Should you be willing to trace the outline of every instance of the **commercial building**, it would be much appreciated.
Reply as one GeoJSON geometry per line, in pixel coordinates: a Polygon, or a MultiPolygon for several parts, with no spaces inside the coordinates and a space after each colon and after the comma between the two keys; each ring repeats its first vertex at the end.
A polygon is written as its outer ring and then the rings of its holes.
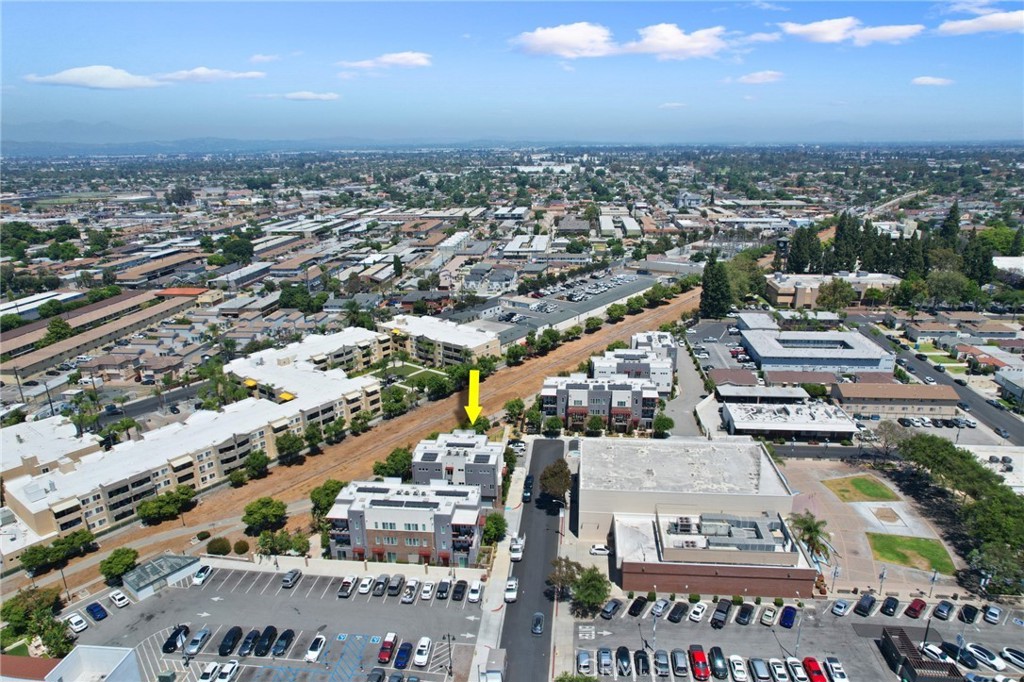
{"type": "Polygon", "coordinates": [[[759,366],[762,371],[780,370],[795,371],[823,371],[835,373],[854,373],[868,371],[893,371],[896,357],[857,332],[772,332],[756,330],[741,331],[741,342],[748,354],[759,366]]]}
{"type": "Polygon", "coordinates": [[[541,390],[540,410],[546,417],[557,416],[570,430],[583,430],[590,416],[602,417],[609,431],[622,432],[636,428],[651,429],[658,403],[659,395],[656,387],[651,381],[618,375],[605,378],[589,378],[585,375],[577,373],[566,377],[546,377],[541,390]]]}
{"type": "Polygon", "coordinates": [[[617,349],[613,351],[606,351],[603,357],[591,357],[592,376],[596,379],[610,379],[615,376],[620,375],[635,379],[644,379],[654,384],[659,394],[665,397],[671,393],[674,385],[674,375],[675,363],[672,359],[659,357],[653,351],[626,349],[617,349]]]}
{"type": "Polygon", "coordinates": [[[268,276],[274,263],[268,262],[256,262],[211,280],[209,285],[225,289],[240,289],[259,281],[268,276]]]}
{"type": "Polygon", "coordinates": [[[479,488],[472,485],[450,485],[443,480],[433,481],[428,485],[404,484],[397,478],[386,478],[381,482],[361,481],[352,482],[340,491],[332,508],[326,517],[330,525],[330,553],[333,558],[467,567],[475,563],[479,549],[484,511],[479,488]]]}
{"type": "Polygon", "coordinates": [[[578,522],[581,542],[606,542],[613,546],[623,590],[673,592],[794,596],[799,592],[809,596],[817,572],[783,521],[792,511],[794,494],[762,445],[749,438],[728,437],[711,441],[699,438],[678,438],[667,441],[580,439],[578,522]]]}
{"type": "Polygon", "coordinates": [[[378,330],[391,335],[394,350],[405,350],[416,360],[440,367],[468,362],[484,356],[501,356],[501,345],[497,335],[468,324],[459,324],[428,316],[397,315],[391,321],[378,323],[378,330]]]}
{"type": "Polygon", "coordinates": [[[840,404],[846,412],[857,418],[878,416],[882,419],[892,419],[914,416],[946,418],[956,416],[959,397],[952,387],[944,385],[857,383],[839,383],[832,386],[832,398],[840,404]]]}
{"type": "Polygon", "coordinates": [[[721,386],[715,390],[724,401],[722,408],[722,421],[728,433],[735,435],[761,436],[770,439],[830,441],[838,443],[844,440],[851,440],[858,430],[855,423],[842,409],[819,402],[812,402],[803,388],[750,387],[721,386]]]}
{"type": "Polygon", "coordinates": [[[0,302],[0,316],[16,315],[25,320],[36,320],[39,316],[39,307],[51,302],[61,304],[72,303],[85,297],[85,293],[81,291],[50,291],[23,297],[10,301],[0,302]]]}
{"type": "Polygon", "coordinates": [[[775,307],[806,308],[815,308],[820,286],[834,279],[839,279],[849,283],[857,294],[857,301],[863,301],[865,293],[870,289],[885,291],[898,287],[902,280],[896,276],[878,273],[840,271],[831,275],[773,273],[766,276],[766,297],[775,307]]]}
{"type": "Polygon", "coordinates": [[[649,351],[661,357],[670,359],[674,364],[677,358],[678,344],[673,336],[669,332],[653,331],[635,333],[631,338],[630,343],[630,348],[637,350],[644,350],[649,351]]]}
{"type": "Polygon", "coordinates": [[[500,501],[502,488],[501,482],[504,466],[503,443],[489,441],[487,435],[468,430],[456,430],[451,433],[441,434],[434,440],[423,440],[418,443],[412,455],[412,482],[425,485],[433,481],[443,481],[450,485],[473,485],[480,489],[482,499],[493,504],[500,501]]]}
{"type": "Polygon", "coordinates": [[[1001,397],[1009,401],[1015,401],[1020,403],[1024,403],[1024,369],[1012,368],[1005,368],[996,372],[994,376],[994,380],[998,388],[1001,397]]]}

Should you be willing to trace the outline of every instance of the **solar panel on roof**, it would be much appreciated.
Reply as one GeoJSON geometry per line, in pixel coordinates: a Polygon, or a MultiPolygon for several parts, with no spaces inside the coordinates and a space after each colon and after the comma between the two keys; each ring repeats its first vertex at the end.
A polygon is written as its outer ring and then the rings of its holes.
{"type": "Polygon", "coordinates": [[[490,455],[486,454],[476,454],[473,463],[478,464],[487,464],[490,460],[490,455]]]}
{"type": "Polygon", "coordinates": [[[403,500],[375,499],[370,501],[370,506],[375,507],[389,507],[396,508],[405,506],[403,500]]]}
{"type": "Polygon", "coordinates": [[[436,462],[438,457],[438,453],[434,452],[426,452],[421,456],[421,461],[426,462],[436,462]]]}
{"type": "Polygon", "coordinates": [[[391,490],[388,488],[368,486],[362,486],[357,488],[357,492],[364,493],[373,493],[386,494],[391,490]]]}

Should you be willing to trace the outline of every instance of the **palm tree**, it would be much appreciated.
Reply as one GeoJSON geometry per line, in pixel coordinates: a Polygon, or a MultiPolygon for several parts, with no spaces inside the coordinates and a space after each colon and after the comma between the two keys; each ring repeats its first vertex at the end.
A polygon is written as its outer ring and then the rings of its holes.
{"type": "Polygon", "coordinates": [[[812,557],[820,557],[826,560],[829,558],[831,550],[827,540],[828,533],[824,530],[828,522],[823,519],[818,519],[810,510],[802,513],[791,515],[790,523],[799,541],[802,542],[812,557]]]}

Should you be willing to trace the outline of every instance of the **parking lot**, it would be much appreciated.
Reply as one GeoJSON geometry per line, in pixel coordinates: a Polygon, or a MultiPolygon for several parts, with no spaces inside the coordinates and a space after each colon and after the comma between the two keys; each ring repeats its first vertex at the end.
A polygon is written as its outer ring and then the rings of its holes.
{"type": "MultiPolygon", "coordinates": [[[[393,672],[395,659],[383,666],[376,661],[381,642],[387,632],[397,632],[400,643],[416,643],[422,635],[432,638],[432,648],[427,666],[415,668],[410,664],[405,675],[416,675],[425,682],[444,681],[449,664],[457,670],[468,668],[480,618],[480,604],[461,601],[416,598],[412,604],[403,604],[398,596],[377,597],[355,593],[346,599],[337,597],[343,577],[304,575],[291,590],[282,586],[282,573],[234,569],[215,569],[203,585],[191,585],[191,577],[159,592],[153,597],[117,610],[104,598],[100,599],[111,615],[97,623],[85,614],[89,627],[78,635],[81,643],[114,646],[135,646],[145,678],[154,679],[161,670],[176,670],[182,680],[196,680],[206,663],[237,659],[243,664],[239,680],[251,681],[302,680],[332,682],[363,682],[369,669],[379,666],[393,672]],[[296,637],[283,656],[239,656],[237,650],[224,658],[216,654],[223,635],[236,624],[246,632],[272,625],[281,633],[292,628],[296,637]],[[161,652],[164,642],[176,624],[188,624],[192,635],[206,627],[212,635],[199,654],[186,663],[180,650],[168,655],[161,652]],[[309,643],[320,633],[328,641],[316,664],[303,660],[309,643]]],[[[416,566],[406,566],[406,578],[415,578],[416,566]]],[[[400,567],[388,564],[388,572],[400,567]]]]}
{"type": "MultiPolygon", "coordinates": [[[[734,607],[730,612],[728,625],[718,630],[712,629],[708,622],[716,604],[706,601],[707,609],[700,622],[691,622],[686,615],[680,623],[668,622],[665,617],[655,619],[650,615],[654,603],[649,603],[639,618],[627,615],[631,600],[626,600],[618,614],[610,620],[597,619],[576,623],[575,651],[588,650],[593,658],[600,647],[609,647],[614,655],[617,646],[627,646],[631,652],[645,648],[651,657],[655,649],[686,649],[692,644],[699,644],[707,651],[713,646],[719,646],[726,657],[736,654],[746,659],[758,657],[763,659],[812,656],[820,662],[827,656],[837,656],[851,680],[880,680],[890,678],[878,645],[883,625],[902,627],[919,644],[928,629],[928,642],[953,641],[962,633],[966,642],[979,642],[997,650],[1005,646],[1019,646],[1024,634],[1024,610],[1004,609],[1001,624],[993,625],[981,621],[966,626],[955,619],[948,621],[932,620],[929,627],[927,616],[938,600],[929,600],[929,608],[921,619],[912,619],[901,613],[908,603],[902,603],[895,617],[878,614],[880,599],[869,618],[851,614],[841,617],[830,613],[835,600],[809,603],[801,610],[792,628],[780,627],[777,612],[772,626],[762,625],[759,621],[766,608],[776,608],[768,603],[757,606],[749,625],[740,625],[734,622],[740,608],[734,607]]],[[[1008,664],[1005,675],[1024,674],[1008,664]]],[[[689,676],[670,675],[666,679],[691,680],[689,676]]],[[[647,679],[637,676],[635,669],[625,679],[647,679]]],[[[621,679],[616,670],[612,677],[621,679]]],[[[976,672],[987,674],[983,667],[976,672]]]]}
{"type": "Polygon", "coordinates": [[[531,298],[536,298],[536,311],[523,308],[505,314],[512,316],[498,321],[510,323],[522,323],[534,327],[555,324],[574,317],[581,316],[585,319],[591,312],[625,297],[637,295],[649,288],[656,282],[656,278],[628,273],[618,273],[596,279],[585,276],[531,294],[531,298]]]}

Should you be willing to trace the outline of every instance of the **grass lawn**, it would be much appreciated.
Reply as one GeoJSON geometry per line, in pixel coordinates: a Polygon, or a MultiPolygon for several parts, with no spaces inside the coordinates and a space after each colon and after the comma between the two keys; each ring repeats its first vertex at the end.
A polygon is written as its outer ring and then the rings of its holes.
{"type": "Polygon", "coordinates": [[[927,571],[936,570],[943,575],[952,575],[955,570],[954,565],[943,545],[937,540],[907,536],[871,533],[867,533],[874,557],[879,560],[927,571]]]}
{"type": "Polygon", "coordinates": [[[389,375],[393,375],[401,377],[408,377],[422,370],[422,366],[407,363],[402,365],[392,366],[382,369],[374,371],[372,374],[380,378],[383,378],[389,375]]]}
{"type": "Polygon", "coordinates": [[[436,374],[442,376],[447,376],[444,372],[430,368],[425,368],[413,372],[413,373],[408,376],[411,376],[423,374],[436,374]]]}
{"type": "Polygon", "coordinates": [[[934,344],[929,342],[924,342],[918,344],[917,352],[928,353],[936,352],[934,344]]]}
{"type": "Polygon", "coordinates": [[[28,645],[24,642],[20,644],[4,652],[4,653],[8,655],[19,656],[29,656],[29,652],[28,645]]]}
{"type": "Polygon", "coordinates": [[[966,374],[967,370],[967,366],[951,366],[946,368],[947,373],[954,374],[966,374]]]}
{"type": "Polygon", "coordinates": [[[933,362],[937,364],[966,364],[959,360],[951,358],[947,355],[933,355],[929,357],[929,361],[933,362]]]}
{"type": "Polygon", "coordinates": [[[902,499],[882,482],[872,476],[854,476],[822,481],[842,502],[881,501],[897,501],[902,499]]]}

